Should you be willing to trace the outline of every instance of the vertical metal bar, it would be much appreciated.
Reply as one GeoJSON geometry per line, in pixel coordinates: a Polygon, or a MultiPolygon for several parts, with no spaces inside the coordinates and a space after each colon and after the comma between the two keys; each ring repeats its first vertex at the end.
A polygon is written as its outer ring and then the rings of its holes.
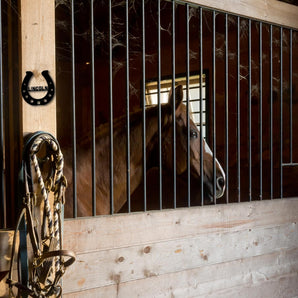
{"type": "Polygon", "coordinates": [[[290,117],[289,122],[290,120],[290,140],[289,144],[290,148],[290,163],[293,163],[293,149],[292,151],[293,145],[293,114],[292,110],[293,96],[293,68],[293,63],[292,59],[293,55],[292,38],[292,29],[290,29],[290,40],[289,42],[290,52],[289,56],[290,54],[289,60],[290,58],[289,65],[289,80],[290,96],[289,111],[290,117]]]}
{"type": "Polygon", "coordinates": [[[74,0],[72,0],[71,3],[71,22],[72,44],[72,136],[73,158],[73,217],[76,218],[77,216],[77,178],[76,171],[77,173],[76,152],[77,152],[76,147],[76,107],[75,102],[76,98],[75,79],[75,39],[74,34],[75,36],[74,25],[74,0]]]}
{"type": "Polygon", "coordinates": [[[158,9],[157,13],[158,19],[158,48],[158,129],[159,149],[159,205],[160,211],[162,208],[162,142],[161,133],[162,135],[161,126],[161,93],[160,95],[161,87],[161,45],[160,18],[160,0],[158,0],[158,9]]]}
{"type": "Polygon", "coordinates": [[[283,198],[283,165],[282,167],[283,161],[283,29],[284,28],[280,27],[280,198],[283,198]]]}
{"type": "Polygon", "coordinates": [[[216,14],[214,10],[213,13],[213,27],[212,48],[213,46],[212,54],[213,82],[212,90],[213,102],[213,194],[214,204],[216,204],[216,161],[215,163],[216,155],[216,24],[215,22],[216,18],[216,14]]]}
{"type": "Polygon", "coordinates": [[[190,128],[190,120],[189,122],[190,113],[189,104],[190,106],[189,99],[189,49],[189,6],[190,5],[186,4],[186,104],[187,112],[186,110],[187,116],[187,146],[187,195],[188,207],[190,207],[190,132],[189,134],[190,128]]]}
{"type": "Polygon", "coordinates": [[[176,103],[175,92],[175,71],[176,73],[175,66],[175,12],[176,4],[175,0],[173,0],[172,3],[172,77],[172,87],[173,107],[173,112],[172,110],[173,116],[173,204],[175,209],[177,206],[176,187],[177,189],[176,182],[176,120],[175,122],[176,117],[175,116],[176,108],[175,101],[176,103]]]}
{"type": "Polygon", "coordinates": [[[203,162],[204,164],[203,155],[203,140],[204,142],[203,135],[203,96],[202,92],[203,86],[203,36],[202,31],[203,33],[202,16],[202,9],[201,7],[199,8],[200,18],[199,30],[200,44],[200,177],[201,200],[201,204],[203,207],[204,203],[204,177],[203,162]]]}
{"type": "Polygon", "coordinates": [[[4,160],[4,119],[3,114],[4,116],[3,110],[4,106],[3,105],[3,67],[2,46],[2,3],[0,0],[0,168],[1,172],[0,183],[1,190],[0,197],[0,228],[4,228],[6,227],[5,212],[6,207],[5,200],[5,191],[4,193],[5,184],[4,167],[5,169],[4,160]]]}
{"type": "Polygon", "coordinates": [[[251,139],[252,132],[251,123],[251,57],[251,21],[249,18],[248,25],[248,68],[249,72],[248,81],[248,122],[249,129],[248,134],[249,154],[249,201],[253,200],[252,199],[252,157],[251,148],[252,150],[251,139]]]}
{"type": "Polygon", "coordinates": [[[146,1],[142,0],[142,86],[143,106],[143,120],[142,124],[143,134],[142,132],[143,140],[143,180],[144,194],[143,198],[144,204],[144,208],[143,212],[147,210],[147,200],[146,195],[147,197],[146,186],[146,99],[145,94],[146,90],[145,85],[146,82],[145,77],[146,77],[145,72],[145,24],[145,2],[146,1]]]}
{"type": "Polygon", "coordinates": [[[260,22],[259,27],[260,25],[259,32],[259,66],[259,83],[260,87],[259,88],[260,95],[259,120],[259,146],[260,162],[259,160],[260,166],[260,190],[259,197],[261,201],[263,197],[263,170],[262,166],[263,160],[263,132],[262,134],[263,126],[263,122],[262,124],[263,118],[262,116],[263,94],[262,90],[263,86],[263,78],[262,74],[263,70],[263,65],[262,60],[263,62],[262,55],[263,57],[262,42],[262,30],[263,30],[262,26],[262,22],[260,22]]]}
{"type": "Polygon", "coordinates": [[[96,162],[95,153],[96,149],[95,144],[95,80],[94,59],[94,6],[94,1],[92,0],[90,2],[91,25],[91,72],[92,80],[91,85],[92,83],[91,90],[91,117],[92,139],[92,215],[96,217],[96,162]]]}
{"type": "Polygon", "coordinates": [[[270,116],[270,199],[273,199],[273,56],[272,37],[272,25],[270,25],[270,112],[269,110],[270,116]]]}
{"type": "Polygon", "coordinates": [[[225,137],[225,141],[226,163],[225,161],[226,167],[226,203],[229,203],[229,89],[229,83],[228,79],[229,73],[229,63],[228,58],[229,60],[228,43],[228,14],[225,14],[225,130],[226,132],[225,137]]]}
{"type": "Polygon", "coordinates": [[[238,15],[237,20],[237,178],[238,186],[237,184],[238,196],[238,202],[242,201],[241,200],[241,183],[240,178],[241,180],[240,174],[241,176],[240,169],[240,141],[241,143],[240,136],[241,136],[240,131],[240,18],[238,15]]]}
{"type": "Polygon", "coordinates": [[[113,56],[112,52],[113,48],[112,39],[112,0],[109,0],[109,103],[110,111],[109,109],[110,117],[109,127],[110,133],[110,214],[114,214],[114,184],[113,180],[114,174],[113,167],[114,169],[113,152],[113,147],[114,149],[113,140],[113,68],[112,70],[113,64],[113,56]]]}
{"type": "Polygon", "coordinates": [[[131,206],[130,189],[130,117],[129,112],[130,114],[129,98],[130,94],[129,89],[130,82],[129,73],[129,0],[126,0],[126,108],[127,136],[126,134],[127,140],[127,191],[128,211],[130,214],[131,210],[131,206]]]}

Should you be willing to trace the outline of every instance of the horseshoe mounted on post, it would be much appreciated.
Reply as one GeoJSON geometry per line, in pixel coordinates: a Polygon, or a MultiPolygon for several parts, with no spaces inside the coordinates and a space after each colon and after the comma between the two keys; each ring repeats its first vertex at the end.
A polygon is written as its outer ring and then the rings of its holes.
{"type": "MultiPolygon", "coordinates": [[[[46,81],[48,86],[47,89],[47,94],[42,98],[37,99],[32,97],[29,93],[28,88],[29,83],[34,73],[30,71],[26,71],[26,75],[22,83],[21,92],[22,90],[22,95],[24,99],[28,104],[33,105],[43,105],[47,104],[53,99],[55,91],[55,89],[53,81],[49,74],[48,70],[45,70],[41,72],[42,75],[46,81]]],[[[44,90],[34,90],[37,91],[46,91],[44,90]]]]}

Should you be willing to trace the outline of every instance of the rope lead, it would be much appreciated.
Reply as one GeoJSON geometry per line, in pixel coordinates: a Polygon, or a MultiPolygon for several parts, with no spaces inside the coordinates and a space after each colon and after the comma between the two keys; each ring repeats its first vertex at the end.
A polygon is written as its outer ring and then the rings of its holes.
{"type": "MultiPolygon", "coordinates": [[[[19,292],[18,296],[25,297],[48,297],[52,295],[60,297],[62,293],[62,289],[59,282],[67,267],[71,265],[75,260],[75,255],[72,251],[62,250],[62,241],[61,237],[62,229],[61,214],[65,200],[65,190],[67,186],[67,181],[63,173],[64,159],[57,140],[52,135],[42,132],[37,132],[30,137],[24,147],[23,159],[21,173],[22,181],[19,181],[19,185],[22,185],[21,193],[23,207],[16,227],[13,244],[10,270],[7,282],[10,288],[10,292],[13,293],[12,287],[16,287],[19,292]],[[22,259],[18,260],[19,281],[12,281],[12,273],[16,244],[16,238],[19,230],[20,240],[23,232],[25,236],[29,234],[34,255],[30,265],[22,259]],[[43,161],[50,162],[51,166],[45,182],[40,167],[41,162],[37,155],[44,143],[46,146],[46,157],[43,161]],[[38,201],[44,202],[44,208],[42,226],[38,229],[39,220],[35,220],[36,210],[38,201]],[[40,191],[40,195],[35,191],[33,181],[37,181],[40,191]],[[52,207],[50,206],[49,193],[53,193],[54,202],[52,207]],[[19,229],[24,221],[25,229],[19,229]],[[29,269],[33,270],[30,274],[26,273],[29,269]],[[32,175],[32,169],[34,169],[34,175],[32,175]],[[38,232],[38,231],[40,231],[40,238],[38,232]],[[65,257],[69,259],[64,260],[65,257]]],[[[26,240],[20,242],[19,251],[27,250],[26,240]]],[[[24,258],[27,258],[27,252],[24,258]]]]}

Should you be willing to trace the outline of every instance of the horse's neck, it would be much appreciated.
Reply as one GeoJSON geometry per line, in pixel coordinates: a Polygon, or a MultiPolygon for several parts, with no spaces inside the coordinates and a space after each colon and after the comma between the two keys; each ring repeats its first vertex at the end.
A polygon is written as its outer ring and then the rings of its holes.
{"type": "MultiPolygon", "coordinates": [[[[145,120],[146,126],[146,134],[145,138],[146,142],[146,150],[149,154],[152,149],[154,149],[158,142],[158,116],[159,118],[158,110],[158,106],[146,108],[145,120]]],[[[138,147],[142,148],[143,123],[142,110],[131,114],[130,117],[130,127],[129,131],[130,139],[130,145],[134,147],[138,147]]],[[[127,119],[125,116],[119,118],[115,120],[113,128],[113,136],[115,146],[122,145],[127,142],[127,127],[126,123],[127,119]]],[[[99,127],[97,137],[97,147],[102,148],[106,152],[105,145],[109,144],[110,133],[109,126],[109,122],[99,127]]],[[[161,125],[162,129],[168,122],[170,117],[169,109],[162,105],[162,110],[161,125]]]]}

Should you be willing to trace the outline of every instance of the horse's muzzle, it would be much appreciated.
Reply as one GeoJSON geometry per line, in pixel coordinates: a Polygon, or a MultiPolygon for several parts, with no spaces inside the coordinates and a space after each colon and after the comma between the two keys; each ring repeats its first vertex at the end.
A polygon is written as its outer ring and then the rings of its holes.
{"type": "MultiPolygon", "coordinates": [[[[225,178],[224,176],[220,175],[216,177],[215,190],[215,199],[217,199],[221,198],[224,194],[226,185],[225,178]]],[[[204,196],[207,204],[214,203],[214,194],[213,196],[214,190],[214,186],[213,182],[205,180],[204,185],[204,196]]]]}

